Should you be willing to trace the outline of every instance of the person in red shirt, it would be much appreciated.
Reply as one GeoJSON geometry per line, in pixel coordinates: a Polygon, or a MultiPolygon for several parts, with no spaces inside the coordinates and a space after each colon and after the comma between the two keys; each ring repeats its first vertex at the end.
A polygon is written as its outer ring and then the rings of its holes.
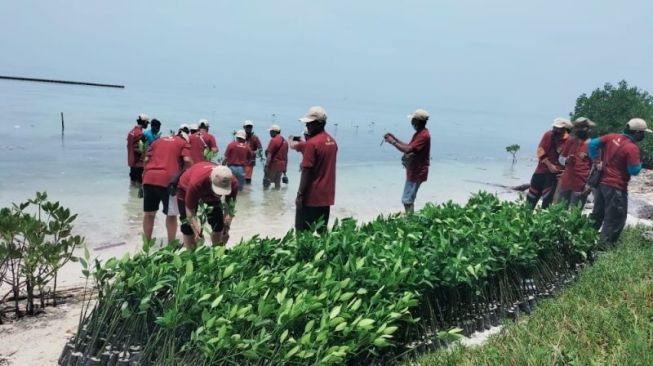
{"type": "Polygon", "coordinates": [[[211,240],[213,245],[221,245],[226,243],[229,228],[232,220],[238,188],[238,182],[236,178],[228,167],[210,162],[200,162],[185,170],[180,178],[177,193],[178,205],[180,209],[181,230],[184,237],[184,246],[188,249],[194,249],[197,241],[202,235],[202,228],[197,216],[203,214],[197,212],[201,204],[207,204],[209,209],[207,213],[207,221],[211,228],[211,240]],[[223,205],[221,197],[226,197],[223,205]]]}
{"type": "Polygon", "coordinates": [[[225,164],[229,167],[236,178],[237,178],[239,186],[239,190],[242,191],[245,183],[245,172],[244,167],[255,157],[249,146],[245,141],[246,135],[245,130],[238,130],[235,135],[236,140],[230,143],[226,148],[224,157],[225,159],[225,164]]]}
{"type": "Polygon", "coordinates": [[[564,168],[558,184],[558,201],[568,206],[575,206],[580,205],[581,209],[585,204],[589,190],[586,186],[587,179],[590,173],[592,163],[588,151],[589,135],[595,123],[584,116],[575,120],[573,124],[573,133],[576,138],[571,138],[566,141],[560,154],[559,161],[564,168]]]}
{"type": "Polygon", "coordinates": [[[208,132],[209,128],[209,122],[205,119],[201,119],[198,124],[198,129],[196,133],[192,133],[190,137],[191,155],[193,162],[196,163],[203,161],[209,161],[216,156],[219,150],[215,137],[208,132]]]}
{"type": "Polygon", "coordinates": [[[299,120],[306,125],[311,137],[304,146],[303,157],[301,166],[302,170],[296,201],[296,214],[295,227],[298,232],[315,229],[321,234],[326,233],[330,214],[330,207],[335,203],[336,161],[338,147],[335,140],[324,130],[327,119],[326,111],[321,107],[315,106],[310,108],[307,114],[299,120]]]}
{"type": "Polygon", "coordinates": [[[416,131],[409,143],[402,142],[391,133],[386,133],[384,136],[385,141],[391,144],[404,154],[402,161],[406,170],[407,175],[403,193],[402,200],[406,213],[412,213],[414,210],[414,203],[417,192],[421,184],[427,180],[430,161],[430,134],[426,126],[429,116],[428,112],[418,108],[410,117],[412,126],[416,131]]]}
{"type": "Polygon", "coordinates": [[[140,185],[142,181],[143,169],[143,157],[138,148],[138,141],[145,141],[144,132],[148,125],[151,118],[145,114],[140,114],[136,120],[137,124],[133,128],[128,134],[127,139],[127,151],[128,165],[130,169],[130,173],[129,174],[132,184],[136,185],[140,185]]]}
{"type": "Polygon", "coordinates": [[[597,230],[601,229],[601,245],[604,249],[614,246],[626,223],[628,204],[628,194],[627,190],[630,177],[640,173],[642,166],[640,158],[640,150],[636,143],[642,141],[647,133],[653,133],[647,126],[646,121],[640,118],[634,118],[629,120],[622,134],[608,134],[591,140],[588,147],[589,155],[593,160],[596,168],[603,172],[598,186],[594,191],[595,200],[593,210],[590,216],[593,220],[597,230]]]}
{"type": "Polygon", "coordinates": [[[256,163],[256,157],[262,149],[262,145],[258,136],[254,134],[253,129],[253,124],[251,120],[246,120],[243,125],[243,127],[246,133],[246,142],[248,143],[251,150],[254,154],[254,156],[245,167],[245,180],[246,184],[251,184],[253,174],[253,170],[256,163]]]}
{"type": "Polygon", "coordinates": [[[546,132],[543,136],[540,142],[537,150],[538,164],[534,173],[532,176],[527,197],[527,201],[533,209],[542,198],[542,208],[547,208],[553,201],[555,191],[557,187],[558,175],[562,173],[563,167],[559,161],[559,155],[565,142],[569,136],[569,132],[573,126],[569,120],[562,118],[556,118],[553,123],[552,130],[546,132]]]}
{"type": "Polygon", "coordinates": [[[175,239],[177,228],[177,211],[175,199],[170,195],[169,186],[173,178],[182,168],[191,166],[189,145],[182,136],[176,135],[159,138],[151,145],[147,152],[143,176],[143,208],[144,212],[143,221],[144,238],[151,241],[155,217],[161,202],[163,206],[163,212],[166,216],[166,225],[169,243],[175,239]],[[173,201],[174,208],[171,209],[169,201],[173,201]]]}
{"type": "Polygon", "coordinates": [[[281,186],[281,177],[286,173],[288,158],[288,143],[281,135],[281,128],[277,125],[272,125],[269,131],[271,139],[266,150],[266,161],[264,169],[265,175],[263,182],[264,189],[268,189],[272,182],[274,184],[274,189],[279,190],[281,186]]]}

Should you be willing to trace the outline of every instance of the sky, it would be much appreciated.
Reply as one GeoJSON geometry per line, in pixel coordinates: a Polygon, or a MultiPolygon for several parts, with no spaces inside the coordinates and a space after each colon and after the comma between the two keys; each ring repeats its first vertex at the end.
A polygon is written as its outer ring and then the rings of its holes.
{"type": "Polygon", "coordinates": [[[317,101],[342,99],[372,103],[425,106],[449,111],[464,110],[523,113],[525,120],[537,110],[553,116],[568,114],[579,94],[621,79],[653,92],[653,0],[587,0],[509,1],[505,0],[381,1],[333,1],[263,0],[243,1],[25,0],[0,2],[0,75],[8,75],[86,81],[172,89],[197,86],[215,86],[219,91],[260,98],[304,98],[317,101]]]}

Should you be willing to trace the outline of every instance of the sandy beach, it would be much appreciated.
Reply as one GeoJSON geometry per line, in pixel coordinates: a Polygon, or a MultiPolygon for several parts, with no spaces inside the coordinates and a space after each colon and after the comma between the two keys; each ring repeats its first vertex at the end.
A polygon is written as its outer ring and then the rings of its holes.
{"type": "MultiPolygon", "coordinates": [[[[28,317],[6,324],[0,325],[0,365],[55,365],[66,340],[76,331],[82,306],[80,287],[84,286],[84,281],[79,264],[70,262],[60,273],[59,277],[61,293],[72,293],[70,297],[57,307],[47,307],[45,312],[35,317],[28,317]]],[[[653,170],[645,170],[631,181],[629,190],[630,194],[628,225],[642,224],[652,225],[653,203],[653,170]]],[[[95,247],[90,255],[102,261],[112,257],[120,257],[127,253],[133,253],[138,250],[138,239],[127,242],[114,243],[95,247]]],[[[229,245],[234,245],[244,238],[257,234],[252,227],[248,228],[241,228],[233,234],[229,245]]],[[[288,228],[279,226],[264,235],[277,236],[284,234],[288,228]]],[[[504,198],[516,198],[517,194],[506,190],[497,192],[504,198]]],[[[351,216],[351,212],[342,210],[335,213],[336,218],[351,216]]],[[[483,334],[479,339],[468,340],[466,344],[478,344],[488,336],[483,334]]],[[[362,221],[371,220],[375,215],[353,216],[362,221]]],[[[386,214],[392,211],[377,212],[386,214]]]]}

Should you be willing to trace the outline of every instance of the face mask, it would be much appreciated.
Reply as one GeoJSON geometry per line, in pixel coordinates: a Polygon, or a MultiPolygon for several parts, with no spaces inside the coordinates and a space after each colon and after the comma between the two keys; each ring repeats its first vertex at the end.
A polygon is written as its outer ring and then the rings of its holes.
{"type": "Polygon", "coordinates": [[[638,133],[635,137],[636,141],[639,142],[643,140],[645,135],[643,134],[645,133],[638,133]]]}
{"type": "Polygon", "coordinates": [[[589,132],[585,130],[577,130],[579,131],[575,131],[575,135],[579,138],[581,139],[585,139],[589,136],[589,132]]]}

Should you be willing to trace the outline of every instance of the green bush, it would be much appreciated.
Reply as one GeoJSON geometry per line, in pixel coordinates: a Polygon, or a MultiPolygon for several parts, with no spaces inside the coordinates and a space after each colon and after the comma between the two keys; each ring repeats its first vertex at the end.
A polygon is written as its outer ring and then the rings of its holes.
{"type": "Polygon", "coordinates": [[[9,286],[14,299],[14,311],[17,316],[23,315],[18,304],[22,294],[26,294],[26,314],[33,315],[36,311],[35,299],[38,294],[41,310],[45,305],[46,288],[52,285],[52,304],[56,306],[56,296],[57,276],[58,270],[69,261],[78,259],[72,255],[74,250],[83,245],[83,238],[77,235],[71,235],[72,225],[78,215],[71,215],[70,210],[61,206],[58,202],[47,201],[47,194],[37,192],[35,198],[8,208],[0,208],[0,280],[9,286]]]}
{"type": "MultiPolygon", "coordinates": [[[[444,342],[457,332],[449,329],[468,327],[470,319],[511,311],[530,297],[543,293],[573,274],[577,264],[583,262],[596,243],[596,232],[580,211],[567,211],[557,206],[533,213],[521,203],[501,202],[495,196],[480,193],[463,206],[452,203],[429,205],[415,215],[382,217],[360,226],[352,219],[341,220],[326,236],[289,233],[282,239],[253,238],[226,252],[220,247],[201,246],[193,252],[168,247],[154,251],[147,244],[139,254],[97,264],[93,275],[97,282],[99,299],[65,350],[78,352],[75,357],[138,357],[142,364],[184,365],[189,364],[366,364],[374,360],[382,362],[436,340],[439,333],[444,342]],[[523,286],[527,279],[532,279],[533,286],[523,286]]],[[[70,356],[64,351],[61,362],[70,356]]]]}
{"type": "MultiPolygon", "coordinates": [[[[594,90],[589,96],[585,93],[577,98],[574,112],[570,114],[573,119],[580,117],[587,117],[597,123],[596,131],[599,135],[622,132],[627,122],[632,118],[637,117],[645,119],[649,125],[653,124],[653,97],[649,93],[634,86],[629,86],[627,82],[622,79],[616,87],[609,83],[605,84],[603,88],[594,90]]],[[[647,168],[653,167],[653,139],[650,135],[637,145],[641,147],[643,165],[647,168]]]]}

